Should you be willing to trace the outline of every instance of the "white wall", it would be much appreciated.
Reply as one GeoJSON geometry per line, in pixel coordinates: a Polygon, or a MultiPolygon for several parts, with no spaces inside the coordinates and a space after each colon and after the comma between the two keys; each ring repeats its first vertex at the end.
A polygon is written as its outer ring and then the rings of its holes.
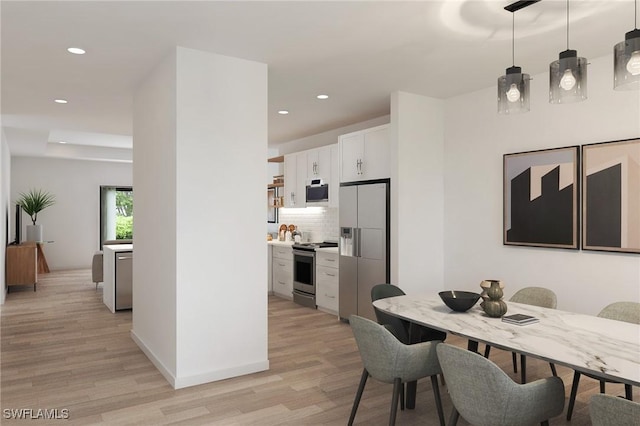
{"type": "MultiPolygon", "coordinates": [[[[43,225],[43,237],[45,241],[54,241],[45,245],[43,249],[49,266],[51,270],[90,268],[93,255],[99,248],[100,208],[100,185],[130,186],[132,182],[132,165],[128,163],[106,162],[60,159],[41,157],[11,157],[11,203],[14,204],[20,193],[33,188],[47,190],[56,197],[56,203],[39,213],[37,223],[43,225]]],[[[31,224],[30,217],[23,212],[23,240],[26,236],[26,226],[31,224]]]]}
{"type": "Polygon", "coordinates": [[[136,221],[145,223],[145,231],[135,235],[133,336],[175,387],[179,388],[268,369],[267,348],[267,293],[264,288],[267,271],[267,247],[264,238],[254,238],[264,234],[266,197],[265,184],[267,149],[267,66],[263,64],[178,47],[176,53],[160,66],[138,91],[134,104],[134,150],[136,195],[143,190],[143,212],[139,210],[136,198],[136,221]],[[167,206],[171,213],[157,217],[150,204],[167,206]],[[160,297],[144,298],[159,285],[160,297]],[[164,326],[168,329],[168,342],[161,341],[164,326]],[[155,121],[162,123],[159,135],[152,127],[155,121]],[[169,234],[167,241],[158,241],[165,232],[169,234]],[[156,150],[165,152],[151,157],[156,150]],[[255,236],[247,240],[244,235],[255,236]]]}
{"type": "Polygon", "coordinates": [[[135,196],[133,291],[132,337],[165,377],[173,384],[175,379],[177,362],[176,269],[176,143],[176,55],[175,50],[147,77],[134,94],[133,114],[134,164],[133,176],[135,196]]]}
{"type": "Polygon", "coordinates": [[[443,251],[444,237],[443,221],[444,209],[444,150],[443,101],[404,92],[394,92],[391,97],[391,125],[390,129],[391,157],[391,269],[392,283],[399,285],[407,294],[432,293],[442,290],[444,283],[444,255],[443,251]]]}
{"type": "Polygon", "coordinates": [[[15,224],[11,224],[11,220],[8,219],[11,217],[10,196],[10,177],[11,169],[9,148],[6,140],[4,131],[0,129],[0,271],[3,271],[0,274],[0,304],[4,303],[6,294],[5,277],[5,257],[6,249],[5,242],[7,241],[6,226],[7,221],[9,221],[9,243],[13,240],[13,231],[15,224]]]}
{"type": "Polygon", "coordinates": [[[640,137],[640,92],[613,91],[612,86],[612,57],[590,59],[589,74],[589,99],[582,103],[562,105],[548,104],[548,74],[533,75],[531,111],[523,115],[503,116],[497,114],[495,87],[449,99],[445,103],[445,288],[478,291],[482,279],[502,279],[506,286],[504,296],[508,299],[518,288],[537,285],[550,288],[557,293],[559,309],[596,315],[607,303],[620,300],[640,301],[640,255],[635,255],[541,248],[502,246],[503,207],[502,160],[504,153],[509,153],[640,137]]]}

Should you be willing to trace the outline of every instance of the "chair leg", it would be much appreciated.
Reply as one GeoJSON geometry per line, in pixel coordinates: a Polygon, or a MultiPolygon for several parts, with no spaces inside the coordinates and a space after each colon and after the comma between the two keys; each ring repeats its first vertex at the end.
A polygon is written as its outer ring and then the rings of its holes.
{"type": "Polygon", "coordinates": [[[490,345],[486,345],[485,347],[484,356],[485,358],[489,358],[489,354],[490,354],[491,347],[490,345]]]}
{"type": "Polygon", "coordinates": [[[517,368],[516,353],[514,352],[512,352],[512,360],[514,373],[517,373],[517,368]]]}
{"type": "Polygon", "coordinates": [[[599,383],[599,389],[601,394],[607,393],[606,392],[605,386],[605,382],[604,380],[600,380],[599,383]]]}
{"type": "Polygon", "coordinates": [[[431,378],[432,385],[435,401],[437,411],[440,423],[440,426],[445,426],[444,414],[443,411],[438,382],[437,375],[432,375],[431,378]]]}
{"type": "Polygon", "coordinates": [[[393,391],[391,408],[389,422],[389,426],[395,425],[397,410],[398,400],[400,396],[400,390],[401,386],[403,386],[400,378],[395,378],[393,384],[393,391]]]}
{"type": "Polygon", "coordinates": [[[400,393],[400,407],[401,411],[404,411],[405,407],[405,384],[403,383],[401,384],[400,393]]]}
{"type": "Polygon", "coordinates": [[[556,369],[555,364],[551,363],[549,363],[552,373],[553,376],[556,377],[557,377],[557,373],[556,369]]]}
{"type": "Polygon", "coordinates": [[[574,406],[578,388],[580,378],[581,374],[575,370],[572,385],[567,412],[567,421],[571,420],[572,413],[574,406]]]}
{"type": "Polygon", "coordinates": [[[459,418],[459,414],[455,406],[453,406],[449,421],[449,426],[456,426],[459,418]]]}
{"type": "Polygon", "coordinates": [[[363,369],[360,382],[355,398],[348,423],[348,426],[352,426],[361,398],[365,385],[369,375],[368,371],[365,369],[363,369]]]}
{"type": "Polygon", "coordinates": [[[625,384],[625,398],[630,401],[633,401],[632,390],[632,386],[628,384],[625,384]]]}
{"type": "Polygon", "coordinates": [[[521,367],[521,384],[525,384],[526,382],[526,357],[525,355],[521,355],[520,357],[521,367]]]}

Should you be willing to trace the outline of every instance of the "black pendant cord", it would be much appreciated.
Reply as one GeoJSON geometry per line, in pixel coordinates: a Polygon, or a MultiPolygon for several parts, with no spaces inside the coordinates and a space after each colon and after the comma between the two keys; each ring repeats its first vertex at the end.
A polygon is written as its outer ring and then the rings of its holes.
{"type": "Polygon", "coordinates": [[[515,31],[515,13],[512,13],[512,66],[515,66],[515,35],[514,37],[515,31]]]}
{"type": "Polygon", "coordinates": [[[567,50],[569,50],[569,0],[567,0],[566,7],[566,15],[567,23],[567,50]]]}

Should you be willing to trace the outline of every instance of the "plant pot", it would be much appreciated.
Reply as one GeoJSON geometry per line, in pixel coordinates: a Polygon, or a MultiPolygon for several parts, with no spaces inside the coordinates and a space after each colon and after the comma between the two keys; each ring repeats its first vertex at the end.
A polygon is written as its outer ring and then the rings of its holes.
{"type": "Polygon", "coordinates": [[[26,228],[26,235],[27,233],[26,241],[30,241],[41,242],[43,241],[42,235],[43,235],[42,225],[27,225],[26,228]]]}

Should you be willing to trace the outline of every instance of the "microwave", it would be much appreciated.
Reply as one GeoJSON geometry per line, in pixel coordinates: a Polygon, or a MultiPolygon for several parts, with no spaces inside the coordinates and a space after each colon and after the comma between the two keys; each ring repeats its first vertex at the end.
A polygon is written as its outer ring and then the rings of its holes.
{"type": "Polygon", "coordinates": [[[306,203],[319,203],[328,202],[329,198],[329,184],[324,183],[322,179],[312,179],[307,181],[306,190],[306,203]]]}

